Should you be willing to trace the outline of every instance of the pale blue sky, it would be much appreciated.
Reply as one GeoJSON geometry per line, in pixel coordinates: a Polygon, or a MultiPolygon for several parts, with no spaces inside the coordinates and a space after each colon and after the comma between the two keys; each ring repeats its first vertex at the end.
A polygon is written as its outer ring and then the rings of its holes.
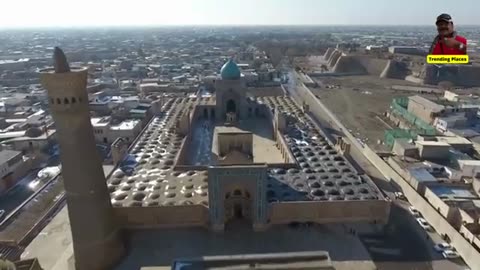
{"type": "Polygon", "coordinates": [[[234,0],[77,0],[0,0],[0,28],[19,27],[63,26],[130,25],[234,25],[243,24],[252,25],[288,25],[292,24],[339,25],[369,24],[384,25],[432,25],[439,13],[446,12],[452,15],[456,24],[480,25],[480,0],[234,0]]]}

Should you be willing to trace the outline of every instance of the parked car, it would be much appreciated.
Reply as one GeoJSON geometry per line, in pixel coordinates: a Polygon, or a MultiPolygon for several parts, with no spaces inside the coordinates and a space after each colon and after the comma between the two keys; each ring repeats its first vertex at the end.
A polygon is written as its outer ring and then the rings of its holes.
{"type": "Polygon", "coordinates": [[[442,252],[446,250],[455,250],[453,246],[448,243],[444,242],[442,243],[441,243],[434,245],[434,249],[438,252],[442,252]]]}
{"type": "Polygon", "coordinates": [[[451,250],[446,250],[442,252],[443,257],[447,259],[455,259],[460,257],[460,256],[457,251],[451,250]]]}
{"type": "Polygon", "coordinates": [[[418,223],[424,230],[428,231],[432,231],[433,229],[430,225],[425,219],[421,218],[418,218],[416,219],[418,223]]]}
{"type": "Polygon", "coordinates": [[[413,216],[417,217],[421,217],[421,213],[415,208],[412,206],[410,206],[409,209],[410,212],[413,216]]]}

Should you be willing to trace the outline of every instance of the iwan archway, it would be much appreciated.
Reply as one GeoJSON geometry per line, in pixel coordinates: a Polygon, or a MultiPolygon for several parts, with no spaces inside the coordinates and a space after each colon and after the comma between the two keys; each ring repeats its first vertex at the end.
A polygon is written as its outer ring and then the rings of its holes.
{"type": "Polygon", "coordinates": [[[266,224],[266,214],[267,206],[266,193],[267,165],[260,165],[238,166],[232,165],[230,166],[213,166],[209,168],[209,205],[210,225],[214,231],[223,231],[227,222],[240,219],[251,222],[254,230],[262,230],[266,224]]]}

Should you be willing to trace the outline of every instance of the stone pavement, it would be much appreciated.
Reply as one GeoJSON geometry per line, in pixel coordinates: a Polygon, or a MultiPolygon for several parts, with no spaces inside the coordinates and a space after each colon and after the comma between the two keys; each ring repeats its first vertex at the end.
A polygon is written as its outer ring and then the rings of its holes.
{"type": "Polygon", "coordinates": [[[264,232],[254,233],[248,224],[228,224],[223,234],[212,233],[204,229],[176,229],[135,231],[131,236],[131,243],[132,249],[129,254],[116,270],[131,270],[149,266],[168,266],[176,258],[216,255],[226,255],[306,251],[316,251],[321,250],[328,251],[335,268],[343,270],[362,269],[366,270],[375,269],[375,265],[371,260],[367,251],[357,237],[344,233],[339,230],[333,230],[326,226],[315,225],[310,227],[303,227],[291,228],[287,226],[275,226],[264,232]]]}

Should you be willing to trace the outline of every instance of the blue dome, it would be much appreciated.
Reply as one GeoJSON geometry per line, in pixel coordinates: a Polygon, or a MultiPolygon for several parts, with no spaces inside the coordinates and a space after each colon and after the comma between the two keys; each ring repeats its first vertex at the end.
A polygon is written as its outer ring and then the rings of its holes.
{"type": "Polygon", "coordinates": [[[222,79],[227,80],[235,80],[240,78],[241,76],[240,70],[236,63],[231,59],[229,61],[225,63],[221,69],[221,75],[222,79]]]}

